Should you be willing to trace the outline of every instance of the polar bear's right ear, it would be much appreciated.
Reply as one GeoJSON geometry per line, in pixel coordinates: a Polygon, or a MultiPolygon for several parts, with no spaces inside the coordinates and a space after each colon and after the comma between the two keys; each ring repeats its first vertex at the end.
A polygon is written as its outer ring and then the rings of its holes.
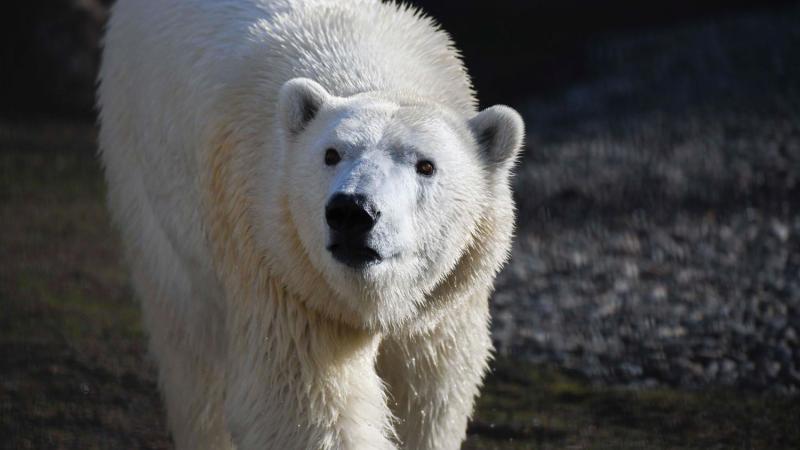
{"type": "Polygon", "coordinates": [[[485,160],[494,168],[507,168],[513,165],[522,145],[524,137],[524,122],[518,113],[511,108],[503,105],[495,105],[481,111],[467,122],[469,126],[485,160]]]}
{"type": "Polygon", "coordinates": [[[308,78],[295,78],[286,82],[280,89],[278,107],[279,116],[283,129],[287,130],[290,134],[295,135],[302,131],[315,116],[323,104],[330,98],[330,94],[318,83],[308,78]]]}

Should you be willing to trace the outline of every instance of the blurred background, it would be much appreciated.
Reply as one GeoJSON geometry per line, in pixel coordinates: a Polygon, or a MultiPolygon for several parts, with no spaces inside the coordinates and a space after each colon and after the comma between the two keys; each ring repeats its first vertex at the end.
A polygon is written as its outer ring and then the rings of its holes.
{"type": "MultiPolygon", "coordinates": [[[[441,23],[461,49],[483,107],[502,102],[516,108],[525,118],[529,138],[514,183],[520,218],[511,262],[499,277],[492,301],[496,358],[469,432],[466,448],[800,448],[800,112],[800,3],[787,1],[665,1],[597,0],[527,1],[413,1],[441,23]]],[[[5,3],[0,10],[0,357],[0,448],[170,448],[153,371],[115,235],[104,208],[104,186],[96,152],[93,99],[102,30],[111,0],[41,0],[5,3]]]]}

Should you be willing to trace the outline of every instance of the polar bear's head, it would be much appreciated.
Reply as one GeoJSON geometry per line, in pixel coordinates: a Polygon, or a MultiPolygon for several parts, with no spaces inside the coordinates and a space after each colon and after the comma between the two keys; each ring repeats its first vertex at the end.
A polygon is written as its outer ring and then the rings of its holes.
{"type": "Polygon", "coordinates": [[[494,106],[468,119],[442,106],[395,95],[368,93],[347,97],[333,96],[315,81],[299,78],[288,81],[281,89],[278,107],[278,125],[283,138],[288,207],[300,241],[310,262],[337,295],[333,302],[346,302],[349,311],[357,311],[363,323],[389,325],[410,319],[433,290],[448,276],[475,238],[476,229],[495,201],[507,202],[501,207],[512,210],[511,199],[494,196],[498,186],[507,186],[509,173],[522,142],[523,124],[518,114],[508,107],[494,106]]]}

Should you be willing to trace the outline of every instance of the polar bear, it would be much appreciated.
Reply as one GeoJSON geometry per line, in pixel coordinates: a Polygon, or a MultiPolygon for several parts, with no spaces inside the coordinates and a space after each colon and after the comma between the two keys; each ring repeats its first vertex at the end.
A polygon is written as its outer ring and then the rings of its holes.
{"type": "Polygon", "coordinates": [[[488,301],[494,277],[508,255],[515,215],[509,180],[523,137],[523,124],[517,112],[499,105],[478,112],[470,80],[448,35],[414,8],[371,0],[117,0],[109,20],[99,81],[100,151],[109,188],[108,203],[122,240],[158,369],[172,435],[178,449],[452,449],[460,447],[490,353],[488,301]]]}

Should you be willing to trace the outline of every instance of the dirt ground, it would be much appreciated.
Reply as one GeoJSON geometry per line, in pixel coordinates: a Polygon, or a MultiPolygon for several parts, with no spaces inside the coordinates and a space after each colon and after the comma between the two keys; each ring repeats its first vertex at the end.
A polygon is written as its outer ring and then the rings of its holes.
{"type": "MultiPolygon", "coordinates": [[[[95,156],[95,131],[92,123],[0,123],[0,350],[0,449],[171,449],[152,363],[148,358],[138,310],[120,256],[119,243],[105,210],[103,178],[95,156]]],[[[464,448],[477,449],[572,448],[800,448],[800,404],[795,397],[721,389],[684,391],[668,388],[617,389],[591,383],[577,375],[552,366],[534,365],[505,355],[493,364],[464,448]]]]}

